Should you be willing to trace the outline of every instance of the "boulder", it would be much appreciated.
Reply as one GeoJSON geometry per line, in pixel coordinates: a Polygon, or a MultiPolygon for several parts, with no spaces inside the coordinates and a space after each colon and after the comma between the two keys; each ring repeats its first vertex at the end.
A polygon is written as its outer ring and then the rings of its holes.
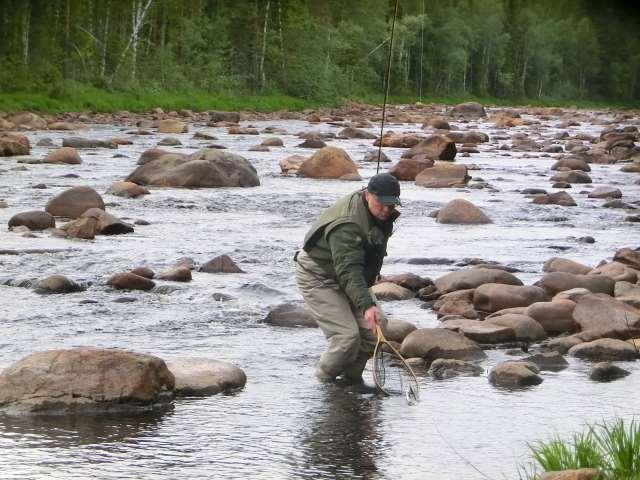
{"type": "Polygon", "coordinates": [[[85,211],[81,216],[81,218],[94,218],[96,222],[97,233],[104,235],[112,235],[125,234],[134,232],[133,226],[98,208],[92,208],[85,211]]]}
{"type": "Polygon", "coordinates": [[[300,167],[308,158],[300,155],[291,155],[280,160],[279,164],[282,173],[287,174],[297,174],[300,167]]]}
{"type": "Polygon", "coordinates": [[[465,102],[467,103],[462,103],[455,106],[449,110],[448,114],[453,117],[462,117],[466,119],[478,119],[487,116],[484,107],[480,104],[476,102],[465,102]]]}
{"type": "Polygon", "coordinates": [[[567,332],[572,332],[578,329],[578,325],[573,318],[573,312],[576,305],[575,301],[558,299],[550,302],[535,302],[528,307],[525,314],[532,318],[542,326],[547,334],[555,335],[567,332]]]}
{"type": "Polygon", "coordinates": [[[334,147],[324,147],[318,151],[301,165],[298,171],[298,176],[313,178],[328,178],[339,179],[347,175],[358,175],[358,170],[356,165],[344,150],[334,147]]]}
{"type": "Polygon", "coordinates": [[[125,180],[142,185],[150,185],[180,187],[252,187],[260,184],[255,168],[244,157],[215,149],[202,149],[186,157],[175,155],[163,155],[158,158],[138,167],[125,180]]]}
{"type": "Polygon", "coordinates": [[[248,127],[234,126],[230,126],[228,129],[228,133],[231,135],[259,135],[259,131],[255,128],[248,127]]]}
{"type": "Polygon", "coordinates": [[[489,141],[489,137],[486,133],[482,132],[472,131],[450,131],[445,135],[456,143],[469,144],[477,144],[487,142],[489,141]]]}
{"type": "Polygon", "coordinates": [[[438,313],[438,318],[450,315],[458,316],[469,319],[475,319],[479,317],[473,305],[473,289],[467,289],[451,292],[443,295],[434,303],[433,307],[438,313]]]}
{"type": "Polygon", "coordinates": [[[593,269],[586,265],[573,261],[573,260],[556,257],[552,257],[543,264],[543,272],[565,272],[573,274],[585,275],[593,269]]]}
{"type": "Polygon", "coordinates": [[[539,370],[535,364],[529,363],[512,361],[508,361],[497,364],[491,371],[489,375],[489,382],[495,386],[505,388],[519,388],[541,384],[543,380],[538,374],[539,370]]]}
{"type": "Polygon", "coordinates": [[[139,159],[137,163],[139,165],[145,165],[145,164],[158,159],[166,155],[171,155],[178,158],[187,158],[187,155],[183,154],[179,154],[156,148],[146,150],[141,154],[139,159]]]}
{"type": "Polygon", "coordinates": [[[436,160],[453,161],[457,153],[457,150],[454,142],[446,136],[442,135],[432,135],[422,140],[406,152],[402,154],[402,158],[412,158],[417,156],[421,156],[430,159],[436,160]]]}
{"type": "Polygon", "coordinates": [[[490,324],[511,328],[515,333],[515,341],[536,342],[545,339],[547,336],[545,331],[541,325],[532,318],[526,315],[514,314],[506,314],[501,316],[493,317],[484,321],[490,324]]]}
{"type": "Polygon", "coordinates": [[[226,255],[221,255],[209,261],[202,265],[199,269],[200,272],[211,273],[246,273],[241,269],[240,269],[230,257],[226,255]]]}
{"type": "Polygon", "coordinates": [[[132,273],[145,278],[149,279],[153,279],[155,275],[154,271],[150,268],[145,266],[141,266],[133,269],[131,272],[132,273]]]}
{"type": "Polygon", "coordinates": [[[46,206],[45,210],[52,215],[57,217],[76,218],[80,217],[84,212],[91,208],[98,208],[104,210],[105,205],[100,195],[92,188],[85,186],[77,186],[64,191],[49,201],[46,206]]]}
{"type": "Polygon", "coordinates": [[[48,130],[68,131],[83,130],[87,128],[86,126],[80,123],[64,122],[52,122],[48,124],[48,130]]]}
{"type": "Polygon", "coordinates": [[[237,391],[246,385],[246,373],[241,369],[227,362],[204,358],[178,358],[166,361],[168,369],[175,376],[175,383],[174,394],[182,396],[206,396],[237,391]]]}
{"type": "Polygon", "coordinates": [[[586,172],[590,172],[591,168],[585,160],[579,157],[570,156],[570,157],[561,158],[552,165],[551,170],[569,170],[567,171],[576,170],[580,170],[586,172]]]}
{"type": "Polygon", "coordinates": [[[122,197],[129,198],[136,198],[140,196],[150,194],[149,190],[135,183],[123,181],[119,181],[112,184],[107,191],[107,193],[122,197]]]}
{"type": "Polygon", "coordinates": [[[630,361],[635,360],[638,356],[637,350],[630,344],[622,340],[609,338],[603,338],[589,342],[585,342],[574,346],[569,349],[568,354],[575,357],[595,361],[630,361]]]}
{"type": "Polygon", "coordinates": [[[435,281],[435,285],[438,291],[444,294],[452,291],[477,288],[481,285],[491,283],[499,283],[511,285],[523,285],[521,281],[512,274],[499,269],[471,267],[459,270],[446,274],[435,281]]]}
{"type": "Polygon", "coordinates": [[[429,363],[438,358],[444,358],[464,360],[480,360],[487,357],[477,344],[464,336],[458,333],[449,330],[438,328],[433,329],[427,328],[415,330],[408,335],[401,344],[400,352],[405,358],[410,357],[419,357],[424,359],[429,363]]]}
{"type": "Polygon", "coordinates": [[[495,312],[503,309],[517,307],[527,307],[536,302],[546,301],[550,299],[549,295],[544,289],[534,286],[529,286],[513,285],[498,283],[486,283],[477,287],[474,293],[473,302],[475,309],[486,312],[495,312]]]}
{"type": "Polygon", "coordinates": [[[450,224],[483,224],[492,223],[492,220],[481,210],[472,203],[463,199],[454,199],[449,202],[442,208],[438,212],[436,219],[437,223],[450,224]]]}
{"type": "Polygon", "coordinates": [[[597,293],[585,295],[577,299],[575,308],[572,315],[575,321],[583,331],[596,330],[627,330],[630,328],[640,328],[640,310],[633,307],[617,299],[613,298],[606,294],[597,293]]]}
{"type": "Polygon", "coordinates": [[[510,342],[516,340],[516,336],[515,332],[511,327],[492,324],[485,321],[466,319],[451,319],[442,322],[441,327],[450,330],[461,333],[466,337],[476,342],[483,344],[496,344],[510,342]]]}
{"type": "Polygon", "coordinates": [[[546,274],[537,282],[533,285],[543,288],[553,295],[563,291],[578,288],[584,288],[594,293],[605,293],[612,296],[615,282],[609,277],[601,275],[578,275],[565,272],[552,272],[546,274]]]}
{"type": "Polygon", "coordinates": [[[467,168],[465,165],[453,164],[446,162],[436,162],[434,166],[423,170],[416,176],[415,181],[416,185],[429,188],[465,187],[471,177],[467,173],[467,168]]]}
{"type": "Polygon", "coordinates": [[[577,204],[571,195],[562,191],[551,194],[536,195],[533,199],[532,203],[535,204],[569,206],[577,206],[577,204]]]}
{"type": "Polygon", "coordinates": [[[62,275],[51,275],[39,281],[36,285],[35,292],[41,294],[60,294],[76,292],[84,289],[75,282],[62,275]]]}
{"type": "Polygon", "coordinates": [[[627,265],[636,270],[640,270],[640,251],[629,248],[623,248],[616,251],[613,260],[627,265]]]}
{"type": "Polygon", "coordinates": [[[0,133],[0,157],[7,156],[28,155],[30,152],[30,144],[28,139],[26,136],[14,133],[0,133]]]}
{"type": "Polygon", "coordinates": [[[93,240],[98,233],[98,220],[93,217],[81,217],[66,224],[61,227],[61,230],[64,231],[67,236],[71,238],[75,238],[93,240]]]}
{"type": "Polygon", "coordinates": [[[18,226],[25,226],[30,230],[35,231],[44,230],[48,228],[55,228],[55,220],[53,216],[46,212],[40,211],[29,211],[16,214],[9,219],[8,226],[10,228],[18,226]]]}
{"type": "Polygon", "coordinates": [[[389,173],[401,181],[414,181],[418,174],[427,168],[433,167],[434,163],[434,160],[418,156],[419,157],[401,159],[388,170],[389,173]]]}
{"type": "Polygon", "coordinates": [[[130,272],[125,272],[113,276],[108,280],[107,284],[119,290],[140,290],[147,291],[152,289],[155,287],[155,283],[149,279],[130,272]]]}
{"type": "Polygon", "coordinates": [[[338,138],[347,139],[373,139],[377,138],[376,135],[372,134],[368,132],[357,128],[351,127],[347,127],[340,131],[337,135],[338,138]]]}
{"type": "Polygon", "coordinates": [[[369,150],[365,155],[362,161],[365,162],[378,162],[379,158],[381,163],[391,162],[391,160],[383,151],[379,150],[369,150]]]}
{"type": "Polygon", "coordinates": [[[610,186],[598,186],[591,191],[588,195],[588,198],[607,199],[618,199],[622,197],[622,193],[620,189],[610,186]]]}
{"type": "Polygon", "coordinates": [[[284,145],[283,140],[277,137],[269,137],[271,138],[267,138],[261,142],[260,146],[273,147],[281,147],[284,145]]]}
{"type": "Polygon", "coordinates": [[[81,137],[69,137],[64,139],[63,138],[62,147],[71,147],[77,149],[83,149],[104,148],[115,149],[117,148],[117,144],[109,140],[103,141],[105,140],[89,139],[81,137]]]}
{"type": "Polygon", "coordinates": [[[6,119],[17,127],[29,129],[34,130],[43,130],[47,129],[47,122],[41,117],[33,113],[27,112],[18,112],[11,115],[6,119]]]}
{"type": "Polygon", "coordinates": [[[591,369],[589,373],[589,378],[592,380],[602,382],[607,382],[611,381],[628,376],[630,372],[609,362],[599,362],[594,365],[591,369]]]}
{"type": "Polygon", "coordinates": [[[572,170],[570,171],[562,171],[557,173],[550,178],[551,181],[556,182],[579,183],[592,183],[590,176],[585,172],[581,170],[572,170]]]}
{"type": "Polygon", "coordinates": [[[458,376],[479,376],[484,372],[483,368],[476,364],[471,362],[453,359],[446,359],[440,358],[433,361],[429,369],[429,373],[434,378],[439,380],[451,378],[458,376]]]}
{"type": "Polygon", "coordinates": [[[188,132],[188,127],[186,123],[179,120],[173,119],[166,119],[160,121],[158,125],[158,133],[176,134],[188,132]]]}
{"type": "Polygon", "coordinates": [[[173,281],[180,282],[188,282],[192,280],[191,270],[186,267],[178,266],[169,269],[159,274],[157,278],[163,280],[173,281]]]}
{"type": "Polygon", "coordinates": [[[392,282],[383,282],[375,284],[371,287],[371,291],[375,294],[378,300],[383,301],[391,301],[406,300],[415,297],[415,292],[392,282]]]}
{"type": "Polygon", "coordinates": [[[262,321],[264,323],[276,326],[287,327],[298,327],[317,328],[318,326],[313,314],[306,308],[293,304],[285,303],[272,309],[262,321]]]}
{"type": "Polygon", "coordinates": [[[7,414],[63,414],[125,412],[147,410],[168,404],[171,400],[174,386],[174,377],[164,362],[158,357],[121,350],[81,347],[64,350],[53,350],[31,354],[9,367],[0,374],[0,409],[7,414]]]}
{"type": "Polygon", "coordinates": [[[174,137],[165,137],[159,141],[157,145],[160,146],[177,146],[182,145],[182,142],[178,139],[174,137]]]}
{"type": "Polygon", "coordinates": [[[307,139],[303,142],[297,145],[297,147],[302,148],[317,149],[321,149],[327,146],[327,144],[323,141],[319,139],[315,138],[310,138],[308,139],[307,139]]]}
{"type": "Polygon", "coordinates": [[[561,353],[554,351],[549,352],[545,352],[529,356],[522,359],[522,361],[535,364],[541,371],[559,371],[568,368],[569,364],[561,353]]]}
{"type": "MultiPolygon", "coordinates": [[[[382,147],[406,148],[410,148],[418,144],[424,137],[408,134],[396,134],[392,132],[385,133],[382,138],[382,147]]],[[[374,146],[380,146],[380,140],[379,138],[374,142],[374,146]]]]}
{"type": "Polygon", "coordinates": [[[224,122],[239,123],[241,119],[239,112],[225,111],[214,111],[208,111],[210,121],[214,123],[219,122],[224,122]]]}
{"type": "Polygon", "coordinates": [[[539,480],[596,480],[601,477],[600,471],[598,469],[590,468],[585,468],[581,469],[574,469],[558,471],[549,471],[542,474],[539,478],[539,480]]]}
{"type": "Polygon", "coordinates": [[[614,262],[606,263],[594,269],[589,272],[590,275],[604,275],[610,277],[616,282],[625,281],[635,283],[638,279],[637,271],[622,263],[615,261],[614,262]]]}
{"type": "Polygon", "coordinates": [[[72,147],[63,147],[58,149],[54,150],[47,154],[43,161],[44,163],[57,164],[81,164],[82,162],[81,158],[76,149],[72,147]]]}
{"type": "Polygon", "coordinates": [[[424,278],[412,273],[402,273],[404,274],[389,275],[385,275],[380,278],[379,282],[391,282],[401,286],[410,290],[417,291],[424,287],[429,285],[433,285],[433,282],[428,278],[424,278]]]}
{"type": "Polygon", "coordinates": [[[415,325],[409,322],[403,320],[397,319],[388,319],[388,320],[382,328],[384,336],[388,341],[395,342],[401,344],[404,340],[409,334],[417,329],[415,325]]]}
{"type": "Polygon", "coordinates": [[[422,126],[424,128],[429,127],[440,130],[449,130],[451,127],[447,120],[441,117],[431,117],[424,122],[422,126]]]}

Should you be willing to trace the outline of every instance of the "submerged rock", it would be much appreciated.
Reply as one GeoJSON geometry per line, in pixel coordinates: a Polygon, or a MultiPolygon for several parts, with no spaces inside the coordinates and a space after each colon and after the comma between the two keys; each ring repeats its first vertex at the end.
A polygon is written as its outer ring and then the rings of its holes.
{"type": "Polygon", "coordinates": [[[244,387],[247,379],[243,370],[227,362],[204,358],[180,358],[167,361],[167,366],[175,379],[174,394],[184,396],[206,396],[236,391],[244,387]]]}
{"type": "Polygon", "coordinates": [[[294,304],[286,303],[272,309],[262,321],[262,323],[284,327],[298,327],[317,328],[318,326],[313,314],[306,308],[294,304]]]}
{"type": "Polygon", "coordinates": [[[538,374],[540,370],[535,364],[516,361],[509,361],[500,363],[493,368],[489,375],[489,382],[495,386],[506,388],[519,388],[537,385],[542,383],[543,379],[538,374]]]}

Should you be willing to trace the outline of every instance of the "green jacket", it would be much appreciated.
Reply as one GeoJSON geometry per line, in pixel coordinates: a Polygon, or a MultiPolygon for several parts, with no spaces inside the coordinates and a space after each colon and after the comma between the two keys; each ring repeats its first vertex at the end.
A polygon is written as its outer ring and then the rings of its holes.
{"type": "Polygon", "coordinates": [[[341,198],[321,215],[311,227],[304,240],[303,248],[312,259],[321,266],[330,278],[336,279],[354,306],[361,312],[376,304],[368,290],[379,275],[386,252],[387,242],[392,233],[393,224],[400,212],[394,212],[390,221],[381,222],[371,215],[364,197],[364,192],[360,190],[341,198]]]}

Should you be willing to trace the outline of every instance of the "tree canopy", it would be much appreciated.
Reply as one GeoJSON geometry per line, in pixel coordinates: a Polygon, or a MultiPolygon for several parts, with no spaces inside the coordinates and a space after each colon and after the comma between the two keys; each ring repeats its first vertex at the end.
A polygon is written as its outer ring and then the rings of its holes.
{"type": "MultiPolygon", "coordinates": [[[[0,88],[4,91],[54,91],[68,81],[109,89],[194,90],[240,94],[281,93],[315,100],[356,97],[383,91],[390,27],[395,0],[0,0],[0,88]]],[[[579,99],[633,101],[640,99],[640,17],[633,2],[594,0],[400,0],[392,58],[391,93],[421,97],[465,94],[520,99],[579,99]]]]}

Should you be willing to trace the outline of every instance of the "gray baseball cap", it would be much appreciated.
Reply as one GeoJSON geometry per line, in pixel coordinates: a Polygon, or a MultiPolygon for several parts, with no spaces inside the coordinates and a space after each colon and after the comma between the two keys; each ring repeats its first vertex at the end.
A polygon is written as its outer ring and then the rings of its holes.
{"type": "Polygon", "coordinates": [[[397,179],[392,175],[388,173],[382,173],[373,176],[369,181],[367,188],[367,191],[376,195],[384,205],[401,205],[400,198],[400,185],[397,179]]]}

